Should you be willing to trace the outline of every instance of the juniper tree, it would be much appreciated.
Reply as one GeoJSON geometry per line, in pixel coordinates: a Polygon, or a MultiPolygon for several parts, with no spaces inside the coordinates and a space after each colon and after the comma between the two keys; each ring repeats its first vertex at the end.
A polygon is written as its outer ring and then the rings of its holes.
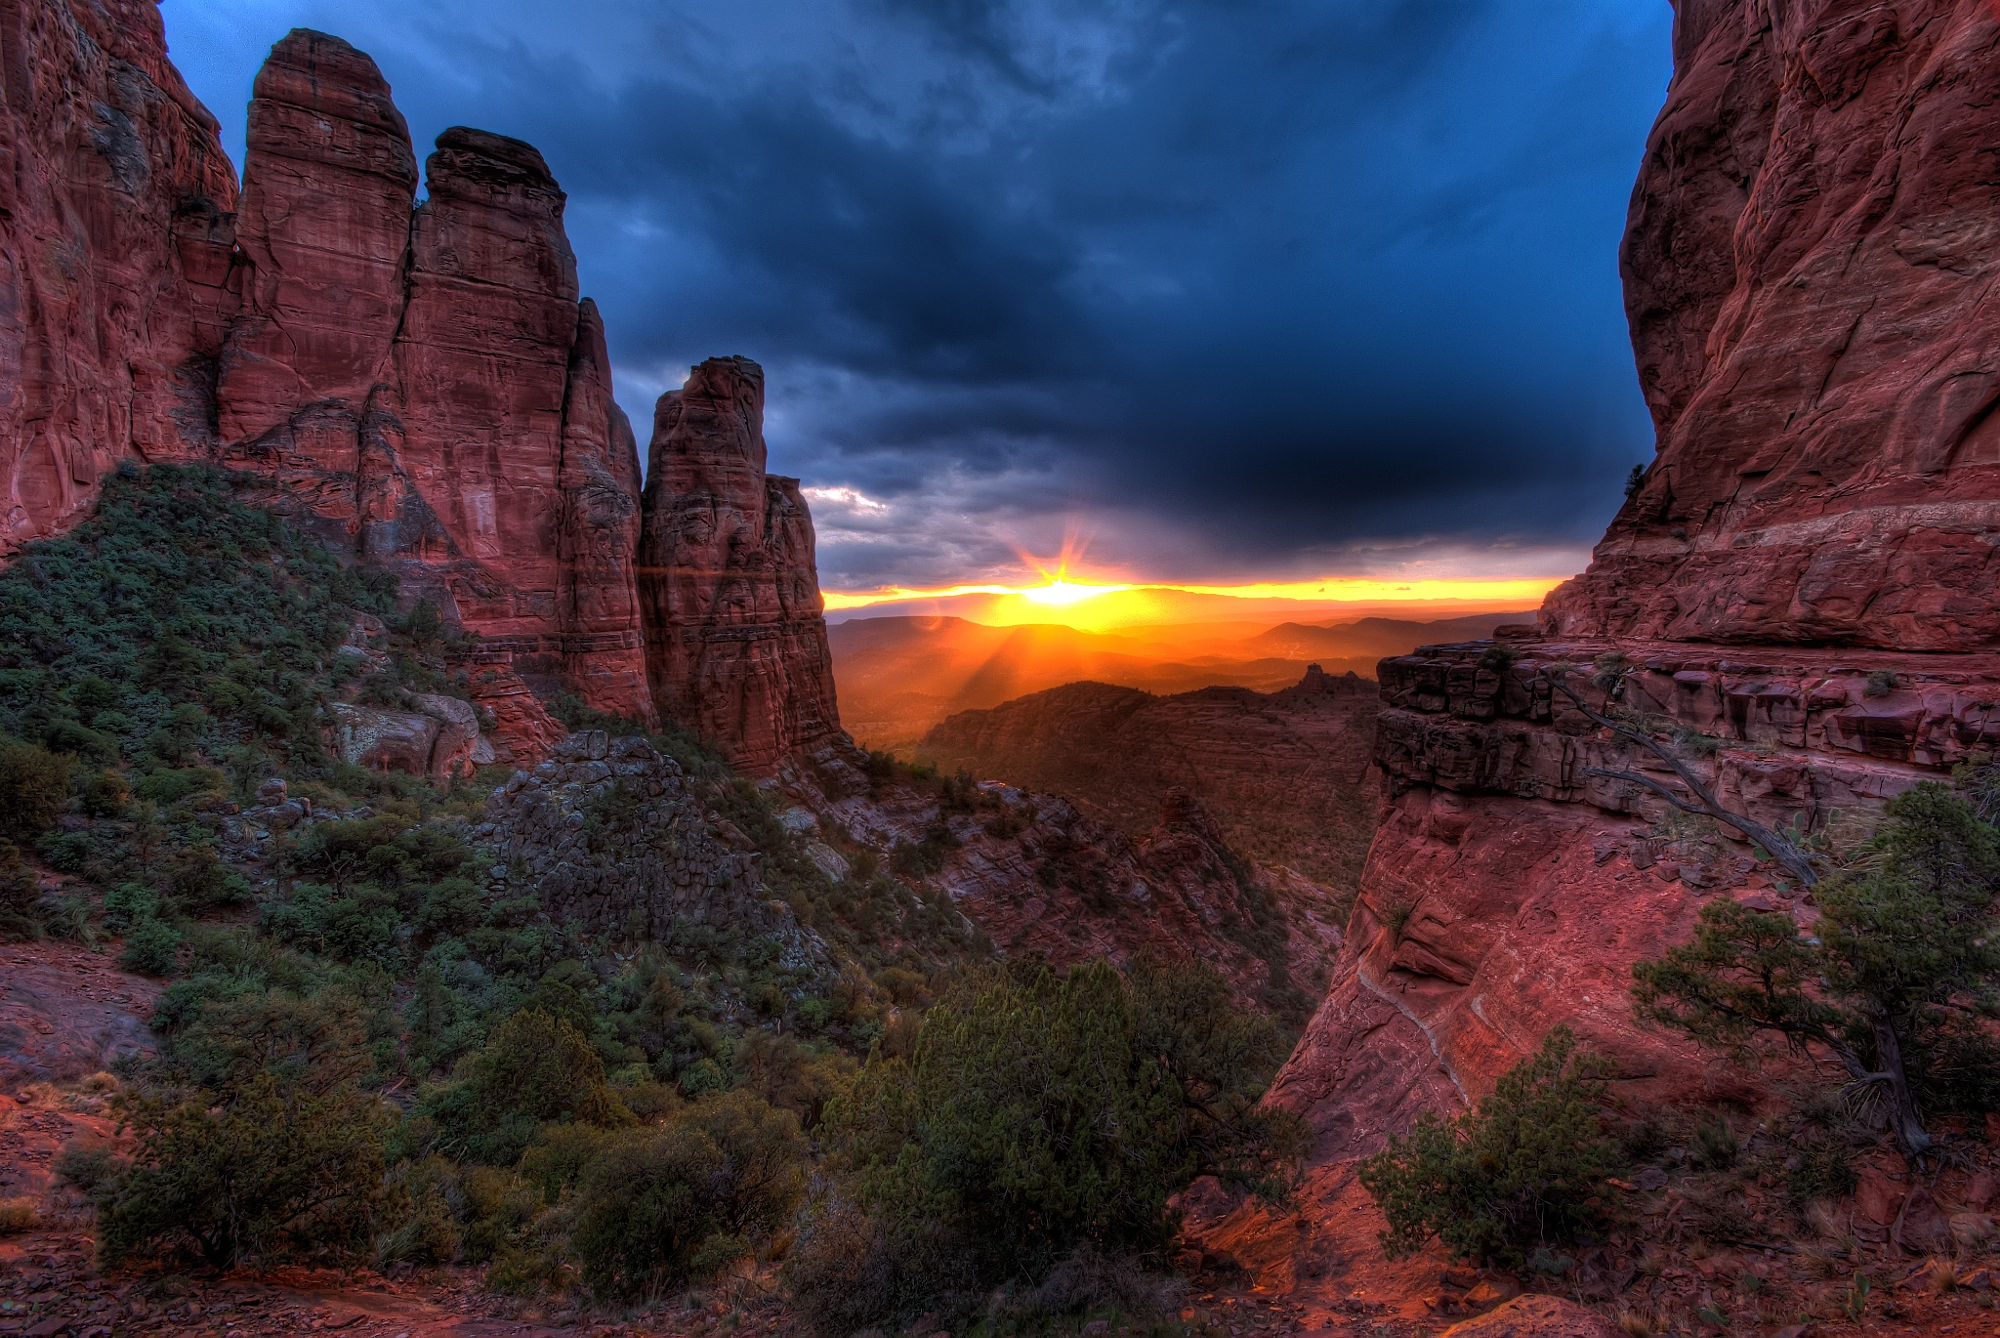
{"type": "Polygon", "coordinates": [[[1822,912],[1816,937],[1803,934],[1791,917],[1719,899],[1704,908],[1694,941],[1634,967],[1636,1005],[1643,1018],[1682,1031],[1701,1043],[1745,1055],[1758,1034],[1773,1034],[1803,1052],[1832,1059],[1858,1089],[1881,1096],[1891,1130],[1906,1155],[1922,1159],[1933,1145],[1921,1107],[1943,1096],[1945,1062],[1978,1051],[1968,1068],[1985,1071],[2000,1053],[1976,1023],[2000,1015],[2000,942],[1996,942],[1995,894],[2000,888],[2000,839],[1963,799],[1941,784],[1926,782],[1890,802],[1883,827],[1845,871],[1814,889],[1822,912]]]}

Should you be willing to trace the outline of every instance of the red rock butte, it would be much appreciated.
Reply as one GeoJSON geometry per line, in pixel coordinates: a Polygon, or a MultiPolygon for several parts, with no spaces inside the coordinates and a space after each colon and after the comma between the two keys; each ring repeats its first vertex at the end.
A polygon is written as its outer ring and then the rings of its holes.
{"type": "Polygon", "coordinates": [[[1724,895],[1811,921],[1810,900],[1732,832],[1679,825],[1660,798],[1616,771],[1677,784],[1664,762],[1601,728],[1552,685],[1560,677],[1596,708],[1607,698],[1702,741],[1686,758],[1728,808],[1772,824],[1870,818],[1888,798],[2000,744],[2000,565],[2000,330],[1987,305],[1998,272],[2000,101],[1989,95],[2000,48],[2000,11],[1984,0],[1679,0],[1673,80],[1640,173],[1621,259],[1640,380],[1658,429],[1658,450],[1583,574],[1550,595],[1540,625],[1501,629],[1500,641],[1428,648],[1383,662],[1376,756],[1386,798],[1330,994],[1273,1089],[1315,1129],[1313,1201],[1355,1193],[1350,1168],[1423,1109],[1451,1109],[1480,1096],[1560,1022],[1613,1059],[1628,1095],[1642,1102],[1725,1095],[1744,1075],[1633,1021],[1630,966],[1688,937],[1703,901],[1724,895]]]}
{"type": "Polygon", "coordinates": [[[641,513],[638,444],[614,398],[602,320],[579,288],[560,187],[533,146],[462,126],[441,134],[420,175],[407,128],[374,61],[340,39],[299,28],[275,45],[253,86],[241,193],[212,119],[167,60],[158,8],[144,0],[0,0],[0,555],[62,530],[89,508],[102,478],[122,461],[211,461],[258,476],[263,498],[355,557],[398,571],[405,591],[481,637],[474,688],[517,758],[540,756],[563,732],[542,704],[555,691],[651,724],[663,710],[752,771],[839,736],[809,519],[794,482],[765,478],[760,369],[741,358],[707,364],[663,404],[652,458],[665,464],[641,513]],[[693,411],[718,366],[731,367],[735,411],[693,411]],[[642,550],[672,574],[640,580],[642,550]]]}

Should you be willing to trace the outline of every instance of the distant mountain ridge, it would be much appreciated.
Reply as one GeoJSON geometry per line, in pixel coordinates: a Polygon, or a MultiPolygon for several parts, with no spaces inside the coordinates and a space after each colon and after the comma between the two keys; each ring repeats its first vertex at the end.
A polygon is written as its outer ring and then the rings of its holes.
{"type": "Polygon", "coordinates": [[[1262,863],[1288,866],[1341,894],[1355,888],[1372,830],[1377,788],[1369,773],[1379,695],[1373,681],[1352,673],[1332,675],[1313,665],[1296,684],[1270,694],[1225,685],[1165,696],[1117,685],[1081,681],[1042,691],[987,709],[957,713],[931,730],[916,748],[920,760],[1029,788],[1064,794],[1092,814],[1132,834],[1143,833],[1154,820],[1164,797],[1178,788],[1200,799],[1232,846],[1262,863]]]}
{"type": "Polygon", "coordinates": [[[995,626],[949,616],[901,616],[851,619],[828,627],[845,727],[870,747],[908,751],[933,727],[957,711],[984,709],[1068,683],[1096,682],[1167,695],[1222,685],[1269,693],[1296,684],[1312,662],[1333,676],[1349,672],[1372,679],[1378,660],[1429,643],[1458,641],[1491,634],[1493,626],[1532,618],[1528,613],[1490,613],[1429,622],[1372,616],[1328,626],[1288,623],[1247,634],[1242,623],[1139,626],[1101,634],[1057,624],[995,626]]]}

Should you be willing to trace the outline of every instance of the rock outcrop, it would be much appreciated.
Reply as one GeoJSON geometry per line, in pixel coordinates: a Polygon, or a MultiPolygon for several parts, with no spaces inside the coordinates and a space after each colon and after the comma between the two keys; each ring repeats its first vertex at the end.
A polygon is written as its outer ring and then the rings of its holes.
{"type": "Polygon", "coordinates": [[[671,944],[691,926],[742,929],[776,944],[781,966],[810,974],[832,971],[829,949],[785,904],[764,892],[757,855],[720,844],[700,795],[688,785],[679,766],[641,737],[611,738],[599,730],[571,734],[533,772],[518,772],[490,798],[473,838],[501,853],[508,863],[495,871],[511,892],[532,895],[554,916],[586,933],[671,944]]]}
{"type": "Polygon", "coordinates": [[[766,474],[763,369],[746,358],[710,359],[692,369],[684,386],[659,398],[643,502],[640,580],[653,696],[661,711],[722,745],[738,766],[768,774],[788,754],[840,736],[810,517],[795,480],[766,474]]]}
{"type": "MultiPolygon", "coordinates": [[[[461,127],[444,131],[426,165],[422,206],[409,133],[374,62],[335,37],[297,29],[274,48],[254,87],[239,234],[242,306],[227,331],[216,390],[218,451],[229,463],[263,472],[325,537],[403,573],[406,587],[482,638],[488,658],[551,687],[568,686],[593,707],[651,721],[631,563],[637,540],[637,454],[630,428],[612,399],[600,318],[579,296],[574,257],[561,226],[565,197],[537,151],[521,142],[461,127]]],[[[531,755],[541,741],[533,728],[505,740],[531,755]]]]}
{"type": "Polygon", "coordinates": [[[220,146],[216,124],[167,60],[159,10],[150,0],[111,0],[74,5],[35,0],[0,0],[0,556],[61,530],[92,503],[100,479],[122,459],[177,457],[199,449],[206,437],[212,360],[232,298],[227,291],[237,190],[233,168],[220,146]]]}
{"type": "Polygon", "coordinates": [[[1540,626],[1501,628],[1499,642],[1443,646],[1384,661],[1375,759],[1386,774],[1386,800],[1329,996],[1273,1090],[1313,1124],[1320,1207],[1354,1189],[1344,1170],[1423,1109],[1450,1109],[1478,1096],[1560,1022],[1610,1057],[1634,1100],[1751,1096],[1753,1078],[1632,1021],[1630,965],[1688,937],[1703,901],[1725,896],[1811,924],[1813,903],[1728,826],[1681,816],[1644,784],[1680,785],[1662,759],[1598,724],[1591,712],[1640,721],[1737,815],[1856,837],[1895,794],[1993,749],[2000,726],[2000,610],[1991,579],[2000,529],[2000,342],[1983,310],[1996,265],[1991,219],[2000,189],[1989,168],[2000,108],[1987,96],[2000,16],[1983,1],[1681,0],[1676,35],[1677,72],[1634,198],[1624,269],[1641,381],[1659,427],[1659,455],[1613,524],[1588,573],[1551,594],[1540,626]]]}
{"type": "Polygon", "coordinates": [[[1313,664],[1299,683],[1271,694],[1224,686],[1165,696],[1101,683],[1074,683],[1025,696],[989,709],[957,713],[929,731],[916,754],[948,774],[960,769],[1029,789],[1065,795],[1091,815],[1136,836],[1148,831],[1170,789],[1184,789],[1198,798],[1234,848],[1260,863],[1289,866],[1322,885],[1353,892],[1374,824],[1379,791],[1370,767],[1378,697],[1375,683],[1352,674],[1328,675],[1313,664]]]}
{"type": "Polygon", "coordinates": [[[168,63],[157,9],[138,0],[0,0],[0,555],[59,531],[92,502],[99,477],[121,460],[213,460],[269,480],[268,500],[356,558],[398,570],[405,590],[480,637],[472,686],[501,751],[532,761],[563,735],[543,700],[568,691],[589,707],[654,723],[656,689],[677,717],[752,771],[839,736],[807,514],[795,482],[764,477],[760,371],[739,359],[709,364],[662,407],[648,551],[663,555],[649,601],[661,618],[650,639],[664,659],[649,672],[640,585],[640,467],[635,438],[614,397],[601,317],[580,289],[563,222],[565,196],[538,151],[520,141],[461,127],[443,132],[420,177],[407,127],[375,62],[337,37],[299,28],[275,45],[253,88],[241,200],[215,124],[168,63]]]}
{"type": "Polygon", "coordinates": [[[1783,0],[1776,4],[1680,0],[1675,38],[1675,77],[1647,150],[1621,260],[1641,383],[1659,432],[1659,452],[1599,545],[1588,573],[1551,595],[1544,616],[1556,634],[1744,642],[1844,643],[1893,649],[1950,651],[1993,646],[2000,637],[1995,532],[2000,529],[2000,333],[1990,314],[2000,264],[1994,220],[2000,189],[1991,165],[2000,114],[1989,93],[2000,52],[2000,16],[1987,0],[1783,0]]]}

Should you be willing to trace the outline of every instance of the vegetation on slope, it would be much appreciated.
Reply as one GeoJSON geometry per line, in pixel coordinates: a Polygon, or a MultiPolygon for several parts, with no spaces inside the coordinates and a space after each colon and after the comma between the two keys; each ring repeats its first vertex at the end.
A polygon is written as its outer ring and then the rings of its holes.
{"type": "MultiPolygon", "coordinates": [[[[852,849],[846,877],[829,876],[787,830],[772,800],[679,734],[654,735],[722,825],[762,854],[759,896],[783,900],[839,967],[806,979],[783,968],[769,939],[727,920],[680,924],[659,941],[587,935],[515,890],[473,831],[496,774],[441,786],[344,764],[325,747],[329,705],[345,699],[393,706],[411,691],[465,693],[465,645],[379,573],[350,570],[277,518],[243,503],[227,473],[158,467],[110,479],[98,512],[67,538],[36,546],[0,574],[0,913],[5,933],[117,940],[128,968],[171,979],[154,1018],[161,1058],[127,1075],[125,1145],[72,1148],[64,1170],[96,1203],[105,1258],[180,1257],[211,1266],[311,1257],[389,1263],[484,1262],[495,1288],[640,1303],[716,1277],[747,1256],[775,1261],[796,1231],[827,1240],[827,1213],[854,1204],[892,1236],[933,1203],[950,1154],[924,1081],[944,1055],[1037,1081],[1078,1080],[1069,1052],[1040,1029],[993,1025],[990,1009],[1060,996],[1069,1032],[1106,1039],[1126,1060],[1111,1088],[1076,1087],[1064,1109],[1083,1129],[1115,1110],[1153,1113],[1123,1136],[1122,1212],[1077,1211],[1069,1176],[1040,1176],[1013,1188],[1009,1220],[1062,1223],[1004,1265],[976,1204],[879,1311],[888,1319],[919,1293],[969,1318],[994,1284],[1034,1285],[1078,1259],[1155,1257],[1172,1226],[1166,1199],[1200,1168],[1275,1168],[1286,1130],[1252,1115],[1254,1096],[1280,1055],[1267,1024],[1240,1020],[1210,971],[1122,980],[1107,969],[988,978],[989,948],[949,906],[852,849]],[[275,778],[313,811],[245,852],[245,812],[275,778]],[[348,649],[357,620],[375,627],[387,660],[348,649]],[[907,1177],[889,1135],[910,1145],[907,1177]]],[[[1015,1092],[991,1084],[950,1093],[948,1124],[991,1131],[1010,1127],[1015,1092]]],[[[1073,1286],[1046,1307],[1074,1310],[1141,1292],[1073,1286]]],[[[572,725],[636,730],[565,704],[572,725]]],[[[616,828],[616,792],[593,818],[616,828]]]]}

